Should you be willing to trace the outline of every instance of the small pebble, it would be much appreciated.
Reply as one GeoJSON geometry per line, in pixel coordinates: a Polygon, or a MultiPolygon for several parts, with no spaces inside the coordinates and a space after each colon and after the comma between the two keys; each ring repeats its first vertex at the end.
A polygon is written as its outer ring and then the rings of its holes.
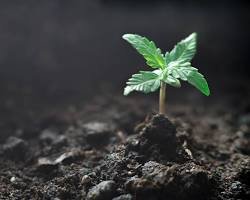
{"type": "Polygon", "coordinates": [[[86,175],[84,175],[81,180],[81,183],[85,185],[86,184],[90,183],[91,181],[91,180],[90,176],[86,175]]]}
{"type": "Polygon", "coordinates": [[[125,195],[121,195],[112,199],[113,200],[132,200],[132,195],[130,194],[123,194],[125,195]]]}
{"type": "Polygon", "coordinates": [[[12,137],[9,137],[3,146],[3,152],[5,156],[11,159],[16,161],[20,161],[24,160],[26,156],[29,149],[28,148],[28,144],[22,139],[16,137],[10,136],[12,137]]]}
{"type": "Polygon", "coordinates": [[[87,195],[87,200],[106,200],[114,198],[116,194],[116,186],[114,181],[104,181],[95,186],[90,189],[87,195]]]}
{"type": "Polygon", "coordinates": [[[16,177],[11,177],[10,181],[12,182],[12,183],[16,181],[16,177]]]}

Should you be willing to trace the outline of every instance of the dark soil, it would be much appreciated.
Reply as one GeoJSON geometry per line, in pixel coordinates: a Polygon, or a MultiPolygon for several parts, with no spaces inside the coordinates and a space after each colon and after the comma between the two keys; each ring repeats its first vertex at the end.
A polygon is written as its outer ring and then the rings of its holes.
{"type": "Polygon", "coordinates": [[[151,113],[152,104],[136,99],[113,97],[104,97],[95,99],[83,107],[66,109],[52,113],[47,110],[22,123],[5,120],[1,124],[0,151],[0,199],[16,199],[71,200],[76,199],[99,200],[168,200],[246,200],[250,199],[250,116],[247,103],[229,111],[228,106],[215,104],[209,109],[197,106],[191,108],[182,104],[169,105],[170,109],[167,116],[151,113]]]}

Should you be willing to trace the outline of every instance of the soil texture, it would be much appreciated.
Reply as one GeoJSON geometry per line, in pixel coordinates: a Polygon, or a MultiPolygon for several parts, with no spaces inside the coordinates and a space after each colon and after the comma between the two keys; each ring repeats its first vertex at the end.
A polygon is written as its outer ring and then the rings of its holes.
{"type": "Polygon", "coordinates": [[[224,200],[250,200],[250,116],[247,105],[229,112],[227,106],[215,105],[210,110],[198,106],[194,108],[183,105],[173,105],[167,116],[157,114],[150,112],[151,103],[141,102],[138,107],[138,99],[114,97],[103,97],[102,99],[96,98],[84,107],[53,113],[45,111],[41,117],[31,120],[25,124],[2,124],[0,142],[0,199],[6,199],[17,200],[21,199],[64,200],[84,199],[89,200],[224,200]]]}

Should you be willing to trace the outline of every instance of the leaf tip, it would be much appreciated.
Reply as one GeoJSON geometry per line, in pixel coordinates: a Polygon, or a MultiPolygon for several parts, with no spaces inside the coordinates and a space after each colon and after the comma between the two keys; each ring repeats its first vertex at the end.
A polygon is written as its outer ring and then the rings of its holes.
{"type": "Polygon", "coordinates": [[[193,37],[197,37],[197,32],[194,32],[190,35],[193,37]]]}
{"type": "Polygon", "coordinates": [[[210,90],[209,89],[204,93],[206,96],[210,96],[210,90]]]}
{"type": "Polygon", "coordinates": [[[184,41],[196,41],[197,39],[197,33],[195,32],[191,33],[184,41]]]}
{"type": "Polygon", "coordinates": [[[123,34],[122,37],[123,39],[127,39],[125,38],[129,35],[127,34],[123,34]]]}
{"type": "Polygon", "coordinates": [[[129,96],[127,95],[131,92],[129,88],[127,87],[125,87],[124,90],[123,95],[125,96],[129,96]]]}
{"type": "Polygon", "coordinates": [[[122,36],[122,37],[124,40],[128,40],[132,35],[133,37],[133,34],[127,33],[122,36]]]}
{"type": "Polygon", "coordinates": [[[205,90],[202,91],[202,93],[206,96],[210,96],[210,90],[208,84],[205,89],[205,90]]]}

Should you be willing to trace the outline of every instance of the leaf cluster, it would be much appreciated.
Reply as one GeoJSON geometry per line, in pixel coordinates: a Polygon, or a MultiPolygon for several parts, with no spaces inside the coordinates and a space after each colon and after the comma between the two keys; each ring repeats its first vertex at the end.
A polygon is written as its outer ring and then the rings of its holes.
{"type": "Polygon", "coordinates": [[[153,71],[140,71],[139,73],[135,74],[127,81],[127,85],[124,90],[124,95],[127,95],[133,91],[138,91],[146,93],[154,92],[160,87],[160,83],[164,82],[174,87],[181,87],[181,82],[179,80],[186,81],[195,87],[205,95],[209,97],[210,93],[208,84],[206,80],[202,74],[197,71],[199,70],[191,65],[191,61],[196,53],[197,37],[197,33],[193,33],[186,38],[178,43],[170,52],[162,53],[161,49],[157,48],[154,42],[149,40],[145,37],[135,34],[127,34],[123,35],[123,39],[130,43],[144,58],[148,66],[154,69],[153,71]]]}

